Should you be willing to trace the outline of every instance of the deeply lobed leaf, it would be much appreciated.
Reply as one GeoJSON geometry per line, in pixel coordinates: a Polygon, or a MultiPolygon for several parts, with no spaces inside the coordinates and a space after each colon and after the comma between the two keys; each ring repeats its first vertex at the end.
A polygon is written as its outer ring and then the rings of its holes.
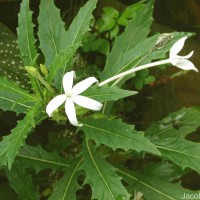
{"type": "Polygon", "coordinates": [[[29,0],[23,0],[21,4],[21,7],[18,19],[19,21],[19,25],[17,29],[18,40],[19,50],[20,48],[21,57],[25,66],[34,66],[35,64],[36,59],[38,55],[36,50],[35,45],[36,41],[34,37],[34,33],[32,21],[32,13],[29,8],[29,0]]]}
{"type": "Polygon", "coordinates": [[[84,183],[86,184],[90,184],[92,191],[92,199],[96,199],[117,200],[122,200],[122,199],[126,200],[130,199],[130,195],[126,190],[122,184],[121,181],[121,177],[119,177],[116,173],[116,169],[103,159],[101,157],[93,147],[86,141],[86,143],[83,150],[84,161],[82,166],[81,167],[86,173],[86,178],[84,183]]]}
{"type": "Polygon", "coordinates": [[[113,100],[116,101],[122,98],[123,98],[137,94],[137,92],[135,91],[124,90],[117,87],[108,87],[106,86],[102,87],[93,86],[91,87],[83,93],[83,95],[96,100],[101,102],[113,100]]]}
{"type": "Polygon", "coordinates": [[[66,39],[66,45],[67,47],[75,45],[79,45],[80,46],[82,39],[85,33],[89,31],[90,29],[89,27],[91,19],[93,18],[92,13],[96,7],[97,1],[98,0],[89,0],[79,11],[77,15],[74,19],[67,32],[66,39]]]}
{"type": "Polygon", "coordinates": [[[49,68],[49,73],[47,78],[47,82],[51,84],[54,79],[54,84],[56,88],[62,90],[59,88],[62,88],[61,84],[63,75],[65,71],[70,71],[71,69],[71,66],[69,64],[71,61],[73,57],[76,50],[76,46],[72,46],[62,51],[58,54],[56,56],[49,68]],[[68,68],[69,66],[70,68],[68,68]]]}
{"type": "Polygon", "coordinates": [[[143,133],[135,130],[133,125],[126,124],[121,121],[122,120],[94,119],[89,119],[87,120],[82,120],[83,126],[79,129],[82,130],[86,135],[88,140],[89,139],[93,139],[97,145],[104,144],[110,147],[115,150],[119,148],[126,150],[135,150],[139,152],[144,151],[158,155],[160,154],[159,152],[153,144],[146,138],[145,138],[143,133]]]}
{"type": "Polygon", "coordinates": [[[10,81],[6,78],[4,77],[0,77],[0,108],[6,111],[8,110],[12,110],[16,112],[17,114],[19,113],[23,113],[37,102],[37,98],[34,96],[30,94],[25,90],[21,88],[17,84],[10,81]]]}
{"type": "Polygon", "coordinates": [[[45,57],[45,61],[47,68],[49,65],[54,59],[56,55],[58,55],[60,51],[64,49],[66,44],[66,34],[64,22],[61,20],[60,13],[59,9],[57,8],[56,7],[53,0],[42,0],[40,6],[40,11],[38,19],[39,26],[38,33],[39,38],[40,42],[40,48],[42,51],[45,57]]]}
{"type": "Polygon", "coordinates": [[[185,188],[181,187],[181,185],[177,183],[171,183],[161,179],[159,176],[161,175],[159,174],[152,174],[147,172],[149,172],[147,168],[144,169],[139,171],[132,171],[118,170],[119,174],[121,175],[128,184],[128,188],[133,192],[141,192],[145,198],[145,199],[150,200],[154,199],[157,200],[157,199],[162,200],[177,200],[182,198],[184,194],[184,193],[191,194],[197,194],[197,192],[196,191],[192,191],[185,188]]]}
{"type": "Polygon", "coordinates": [[[68,199],[72,200],[76,200],[76,191],[81,188],[79,184],[78,185],[79,169],[81,162],[82,164],[83,158],[80,159],[76,159],[70,167],[68,167],[63,177],[55,184],[54,189],[49,199],[50,200],[56,200],[54,199],[63,200],[68,200],[68,199]]]}
{"type": "Polygon", "coordinates": [[[19,162],[15,162],[15,163],[13,166],[12,170],[9,171],[7,170],[6,174],[9,180],[10,184],[21,199],[32,200],[38,200],[40,199],[38,191],[36,191],[36,189],[33,185],[30,175],[27,174],[25,170],[24,170],[19,162]]]}
{"type": "Polygon", "coordinates": [[[152,16],[153,8],[153,0],[150,1],[145,5],[140,8],[137,12],[137,14],[136,18],[132,19],[129,23],[126,29],[123,34],[116,38],[114,45],[110,53],[108,54],[105,68],[101,75],[101,80],[104,80],[116,74],[123,67],[122,62],[125,53],[126,53],[131,49],[136,46],[142,41],[145,40],[150,30],[150,27],[153,20],[152,16]]]}
{"type": "Polygon", "coordinates": [[[148,137],[155,138],[159,137],[157,138],[163,139],[167,137],[174,137],[183,138],[189,134],[197,130],[199,126],[200,116],[200,111],[195,108],[184,108],[176,112],[170,114],[163,119],[151,125],[145,132],[145,133],[148,137]]]}
{"type": "Polygon", "coordinates": [[[34,168],[37,173],[44,169],[59,170],[66,169],[64,168],[69,167],[69,164],[67,160],[59,155],[57,152],[48,152],[43,149],[39,146],[34,146],[36,147],[25,145],[20,149],[18,156],[20,160],[20,162],[24,167],[33,168],[34,168]]]}
{"type": "Polygon", "coordinates": [[[8,168],[11,169],[13,162],[19,151],[19,150],[24,143],[25,139],[27,136],[34,128],[32,124],[33,119],[35,119],[35,124],[39,124],[40,122],[46,118],[46,114],[43,114],[38,106],[35,106],[28,112],[23,120],[19,121],[17,126],[13,129],[10,135],[3,137],[3,141],[0,142],[0,147],[1,151],[0,158],[0,166],[9,164],[8,165],[8,168]]]}
{"type": "MultiPolygon", "coordinates": [[[[21,7],[20,12],[18,17],[19,23],[19,25],[17,29],[18,39],[18,43],[21,55],[22,61],[23,59],[24,66],[31,66],[35,67],[36,65],[36,60],[38,56],[35,46],[36,41],[34,37],[34,33],[32,21],[32,12],[30,11],[29,4],[29,0],[23,0],[21,4],[21,7]]],[[[38,86],[37,80],[31,76],[30,75],[30,79],[32,87],[34,91],[37,95],[39,98],[41,95],[38,86]]]]}
{"type": "Polygon", "coordinates": [[[194,143],[190,141],[185,140],[181,138],[168,138],[164,139],[158,139],[153,141],[153,142],[159,150],[164,158],[169,160],[171,161],[183,169],[187,168],[188,167],[195,170],[199,173],[200,173],[200,155],[199,157],[200,146],[198,143],[194,143]]]}
{"type": "Polygon", "coordinates": [[[63,77],[66,72],[72,70],[73,66],[72,58],[74,54],[78,48],[81,44],[82,39],[86,32],[90,30],[89,25],[90,27],[90,22],[93,17],[92,13],[93,11],[96,7],[97,0],[89,0],[79,11],[77,15],[70,26],[62,42],[63,42],[64,46],[61,53],[56,57],[52,64],[51,68],[56,67],[55,64],[59,61],[58,66],[60,66],[56,69],[55,80],[55,85],[61,92],[63,91],[59,88],[62,88],[62,81],[61,77],[63,77]]]}

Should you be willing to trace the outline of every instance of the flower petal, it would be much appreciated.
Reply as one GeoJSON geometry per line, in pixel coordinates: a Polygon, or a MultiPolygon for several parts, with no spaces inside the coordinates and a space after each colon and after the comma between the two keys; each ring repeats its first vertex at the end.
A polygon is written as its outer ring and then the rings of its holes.
{"type": "Polygon", "coordinates": [[[67,72],[63,77],[63,86],[65,93],[71,90],[73,85],[73,78],[75,78],[75,72],[73,71],[69,72],[67,72]]]}
{"type": "Polygon", "coordinates": [[[180,39],[171,47],[170,52],[170,58],[172,58],[178,54],[180,52],[184,45],[185,41],[187,38],[187,36],[184,37],[180,39]]]}
{"type": "Polygon", "coordinates": [[[98,80],[94,77],[90,77],[78,83],[74,86],[72,90],[74,95],[77,95],[81,93],[91,86],[93,83],[98,82],[98,80]]]}
{"type": "Polygon", "coordinates": [[[65,111],[68,118],[71,124],[75,126],[82,126],[80,125],[79,125],[77,120],[75,107],[72,99],[70,98],[66,100],[65,107],[65,111]]]}
{"type": "Polygon", "coordinates": [[[191,51],[188,55],[184,56],[182,56],[182,58],[189,59],[191,56],[192,58],[192,56],[194,52],[195,51],[191,51]]]}
{"type": "MultiPolygon", "coordinates": [[[[188,55],[184,56],[180,56],[178,55],[174,56],[175,60],[177,58],[186,59],[190,59],[188,58],[192,57],[192,56],[194,52],[195,51],[191,51],[188,55]]],[[[173,59],[173,58],[172,57],[172,59],[173,59]]]]}
{"type": "Polygon", "coordinates": [[[104,104],[102,104],[99,102],[90,98],[84,96],[78,95],[74,97],[73,100],[74,102],[80,106],[91,110],[95,110],[96,111],[101,110],[101,109],[103,105],[104,104]]]}
{"type": "Polygon", "coordinates": [[[63,103],[65,103],[63,102],[67,100],[65,99],[67,99],[65,95],[59,95],[55,97],[48,103],[48,104],[46,108],[46,111],[49,116],[50,117],[55,110],[63,103]]]}
{"type": "Polygon", "coordinates": [[[172,62],[172,64],[176,66],[181,69],[186,70],[193,70],[197,72],[198,72],[198,70],[191,61],[184,59],[173,59],[172,62]]]}

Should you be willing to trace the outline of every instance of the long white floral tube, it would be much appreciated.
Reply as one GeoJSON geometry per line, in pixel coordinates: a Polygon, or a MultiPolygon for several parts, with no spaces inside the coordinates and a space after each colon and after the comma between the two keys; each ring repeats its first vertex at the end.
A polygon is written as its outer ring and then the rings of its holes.
{"type": "Polygon", "coordinates": [[[185,41],[187,38],[188,37],[184,37],[179,40],[171,47],[169,55],[169,59],[159,61],[143,65],[126,71],[112,77],[100,83],[99,82],[99,86],[102,86],[108,83],[125,76],[132,73],[148,68],[150,68],[156,66],[165,64],[170,63],[175,66],[181,69],[186,70],[193,70],[198,72],[198,70],[191,61],[187,60],[189,58],[193,55],[193,51],[189,53],[189,54],[185,56],[182,56],[176,55],[180,52],[184,45],[185,41]]]}

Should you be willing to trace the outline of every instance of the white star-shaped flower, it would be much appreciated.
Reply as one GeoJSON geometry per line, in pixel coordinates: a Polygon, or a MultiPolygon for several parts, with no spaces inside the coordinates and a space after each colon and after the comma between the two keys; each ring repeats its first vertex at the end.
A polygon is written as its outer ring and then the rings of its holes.
{"type": "Polygon", "coordinates": [[[50,117],[54,111],[62,104],[65,102],[65,111],[68,118],[71,124],[75,126],[81,126],[78,122],[77,120],[75,107],[74,103],[75,103],[80,106],[88,109],[96,111],[101,110],[101,109],[103,105],[97,101],[87,97],[80,95],[80,94],[88,88],[94,83],[99,81],[94,77],[90,77],[78,83],[73,87],[73,80],[75,76],[75,72],[71,70],[71,72],[66,73],[63,78],[63,86],[65,94],[62,94],[55,97],[49,102],[46,108],[46,112],[50,117]]]}
{"type": "Polygon", "coordinates": [[[181,69],[186,70],[194,70],[198,72],[198,70],[191,61],[187,60],[188,59],[193,55],[193,51],[191,51],[188,55],[184,56],[181,56],[177,55],[182,49],[184,45],[185,41],[187,38],[187,36],[184,37],[179,40],[172,46],[170,50],[170,54],[169,58],[171,63],[175,66],[181,69]]]}

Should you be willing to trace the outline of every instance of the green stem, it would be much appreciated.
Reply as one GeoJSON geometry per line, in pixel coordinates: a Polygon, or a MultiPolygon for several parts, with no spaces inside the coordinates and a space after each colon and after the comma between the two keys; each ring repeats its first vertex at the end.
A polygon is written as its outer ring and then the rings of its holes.
{"type": "Polygon", "coordinates": [[[38,80],[49,90],[52,94],[54,94],[54,90],[53,89],[43,78],[40,74],[39,72],[37,75],[38,80]]]}

